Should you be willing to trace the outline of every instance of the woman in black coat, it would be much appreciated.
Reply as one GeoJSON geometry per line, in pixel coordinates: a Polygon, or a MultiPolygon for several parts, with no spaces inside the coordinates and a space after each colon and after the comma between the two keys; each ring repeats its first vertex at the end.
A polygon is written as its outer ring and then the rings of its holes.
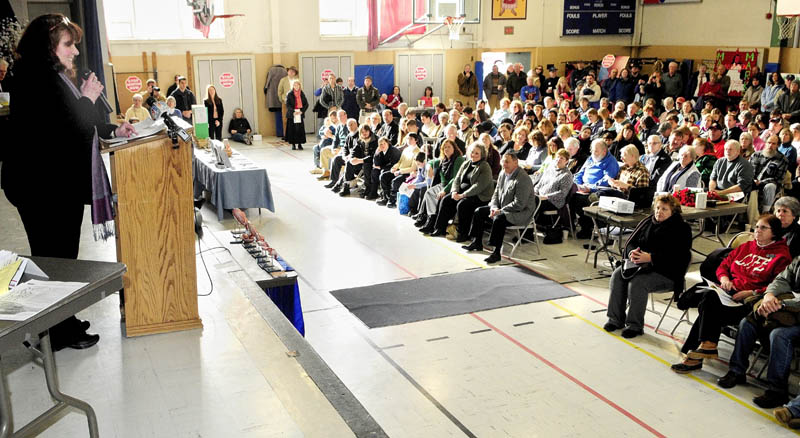
{"type": "Polygon", "coordinates": [[[653,203],[653,214],[642,220],[627,241],[625,249],[625,265],[615,268],[610,281],[610,295],[607,315],[609,319],[603,328],[610,332],[625,327],[621,334],[624,338],[631,338],[642,334],[647,301],[650,293],[672,289],[679,293],[683,290],[684,278],[691,259],[691,228],[681,217],[681,207],[676,198],[668,194],[658,196],[653,203]],[[626,314],[626,306],[629,301],[630,305],[626,314]]]}
{"type": "Polygon", "coordinates": [[[206,98],[204,102],[208,114],[209,138],[218,140],[222,140],[223,117],[224,113],[223,102],[216,92],[216,88],[212,85],[208,85],[206,91],[206,98]]]}
{"type": "MultiPolygon", "coordinates": [[[[73,61],[78,52],[76,45],[81,40],[82,30],[61,14],[49,14],[35,18],[26,28],[17,47],[19,58],[14,67],[16,82],[14,107],[10,115],[12,129],[8,143],[16,146],[7,150],[3,164],[1,185],[7,198],[17,209],[27,234],[31,255],[37,256],[78,259],[81,227],[85,204],[92,204],[92,215],[96,230],[104,230],[113,225],[110,209],[110,192],[96,137],[128,136],[135,131],[127,122],[119,127],[105,122],[106,115],[99,100],[103,86],[93,74],[76,84],[73,61]],[[31,142],[31,135],[42,132],[42,98],[47,102],[47,131],[54,136],[31,142]],[[54,48],[52,41],[58,41],[54,48]]],[[[79,349],[90,347],[99,341],[99,336],[87,334],[88,322],[81,322],[73,316],[49,329],[53,350],[69,347],[79,349]]]]}
{"type": "Polygon", "coordinates": [[[292,144],[293,151],[297,149],[302,150],[302,144],[306,143],[304,121],[305,113],[308,108],[308,101],[302,89],[300,81],[294,81],[292,84],[292,89],[285,97],[287,111],[286,134],[286,142],[292,144]],[[298,115],[299,117],[297,123],[295,120],[298,115]]]}

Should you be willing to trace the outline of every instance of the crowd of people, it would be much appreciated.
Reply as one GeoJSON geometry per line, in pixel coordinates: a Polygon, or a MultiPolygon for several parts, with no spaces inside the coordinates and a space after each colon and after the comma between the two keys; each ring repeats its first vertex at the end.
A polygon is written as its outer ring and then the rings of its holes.
{"type": "MultiPolygon", "coordinates": [[[[596,72],[580,63],[564,78],[551,65],[546,78],[540,65],[526,74],[520,65],[511,65],[504,75],[496,64],[483,81],[484,99],[477,100],[476,78],[467,66],[458,78],[460,96],[451,107],[408,107],[396,86],[389,96],[381,95],[368,76],[361,88],[333,77],[315,93],[323,104],[316,110],[324,120],[314,152],[314,174],[339,196],[354,194],[388,208],[405,207],[421,232],[434,237],[446,236],[464,244],[465,251],[491,250],[486,263],[499,262],[506,228],[536,222],[545,235],[544,244],[560,243],[569,220],[578,225],[577,239],[590,238],[594,224],[582,209],[603,196],[623,197],[653,211],[628,237],[623,262],[612,272],[606,329],[629,339],[643,334],[645,310],[650,292],[672,290],[688,307],[697,307],[699,314],[683,347],[684,359],[671,368],[679,374],[701,369],[704,359],[718,357],[717,344],[724,325],[740,326],[729,373],[718,381],[725,389],[744,382],[749,356],[758,340],[771,346],[768,373],[769,389],[753,401],[760,407],[777,408],[774,415],[785,424],[800,429],[800,399],[789,402],[787,389],[793,342],[800,338],[799,304],[792,291],[800,291],[800,262],[791,262],[800,252],[798,151],[800,147],[800,79],[772,74],[766,77],[756,67],[746,73],[746,91],[740,96],[728,95],[729,79],[724,65],[709,73],[704,65],[685,79],[674,62],[646,76],[636,62],[598,82],[596,72]],[[761,214],[753,225],[752,239],[736,248],[721,249],[703,263],[711,266],[701,285],[687,288],[684,280],[691,258],[692,233],[674,191],[681,188],[698,188],[744,202],[754,196],[761,214]],[[547,210],[569,211],[566,220],[555,224],[541,214],[547,210]],[[723,305],[721,297],[706,286],[722,291],[735,306],[723,305]]],[[[308,106],[303,94],[303,106],[287,98],[287,107],[303,114],[308,106]]],[[[431,98],[433,90],[426,90],[423,100],[431,98]]]]}
{"type": "MultiPolygon", "coordinates": [[[[174,82],[168,89],[166,95],[162,93],[155,79],[148,79],[145,84],[145,90],[141,93],[135,93],[132,97],[132,106],[125,112],[124,121],[131,123],[135,123],[150,119],[156,119],[165,113],[171,116],[183,118],[187,122],[192,123],[192,106],[197,103],[195,95],[188,86],[186,77],[179,75],[174,75],[174,82]]],[[[207,113],[209,139],[221,140],[225,114],[223,102],[214,85],[208,84],[206,88],[204,102],[207,113]]],[[[241,108],[235,108],[229,122],[228,133],[231,139],[246,144],[252,144],[253,131],[241,108]]]]}

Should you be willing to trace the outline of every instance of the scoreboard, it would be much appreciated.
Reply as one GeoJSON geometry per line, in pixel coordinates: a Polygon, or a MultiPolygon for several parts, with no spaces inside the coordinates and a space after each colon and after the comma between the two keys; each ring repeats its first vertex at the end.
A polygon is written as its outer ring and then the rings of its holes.
{"type": "Polygon", "coordinates": [[[564,11],[562,36],[579,36],[618,35],[633,34],[636,0],[564,0],[564,11]]]}

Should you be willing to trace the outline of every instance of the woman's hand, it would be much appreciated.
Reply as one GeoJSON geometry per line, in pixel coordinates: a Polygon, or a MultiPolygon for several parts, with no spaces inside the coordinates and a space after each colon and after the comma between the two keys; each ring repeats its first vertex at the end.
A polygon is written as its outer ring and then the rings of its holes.
{"type": "Polygon", "coordinates": [[[730,279],[726,276],[720,279],[720,286],[723,290],[728,291],[732,290],[733,289],[733,285],[730,279]]]}
{"type": "Polygon", "coordinates": [[[116,128],[114,132],[116,137],[123,137],[127,138],[131,136],[136,134],[136,130],[131,124],[127,122],[123,122],[120,126],[116,128]]]}
{"type": "Polygon", "coordinates": [[[549,199],[548,198],[547,196],[539,195],[539,199],[544,201],[545,200],[549,199]]]}
{"type": "Polygon", "coordinates": [[[229,131],[232,133],[230,134],[237,134],[237,130],[233,129],[229,131]]]}
{"type": "Polygon", "coordinates": [[[446,196],[446,194],[443,190],[442,192],[438,193],[437,198],[437,200],[441,200],[442,198],[446,196]]]}
{"type": "Polygon", "coordinates": [[[97,79],[94,73],[91,73],[87,79],[82,82],[80,89],[81,95],[88,98],[93,104],[103,91],[104,87],[97,79]]]}
{"type": "Polygon", "coordinates": [[[630,253],[630,258],[634,263],[639,264],[650,263],[652,260],[651,254],[643,251],[637,248],[630,253]]]}
{"type": "Polygon", "coordinates": [[[464,196],[461,194],[457,193],[453,193],[451,196],[453,200],[457,201],[461,200],[464,196]]]}
{"type": "Polygon", "coordinates": [[[732,299],[735,301],[742,301],[749,296],[753,296],[755,291],[751,290],[743,290],[745,291],[740,291],[732,295],[732,299]]]}

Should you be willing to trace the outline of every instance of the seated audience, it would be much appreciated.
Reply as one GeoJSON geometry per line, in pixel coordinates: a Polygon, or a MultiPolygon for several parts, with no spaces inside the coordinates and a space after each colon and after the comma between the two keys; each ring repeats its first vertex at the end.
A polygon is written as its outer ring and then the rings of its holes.
{"type": "Polygon", "coordinates": [[[593,227],[591,219],[584,214],[583,207],[590,205],[589,195],[602,187],[608,187],[608,180],[619,174],[619,166],[617,160],[609,153],[606,143],[601,139],[597,139],[592,144],[592,154],[586,161],[583,166],[574,176],[574,181],[578,186],[578,192],[572,198],[571,211],[578,216],[578,222],[581,228],[576,237],[580,239],[590,238],[593,227]]]}
{"type": "MultiPolygon", "coordinates": [[[[544,136],[539,130],[534,130],[527,136],[531,147],[525,159],[518,157],[521,160],[519,164],[526,172],[531,173],[539,170],[542,166],[548,155],[548,146],[544,136]]],[[[564,144],[556,137],[559,141],[559,144],[564,144]]]]}
{"type": "Polygon", "coordinates": [[[535,197],[531,180],[525,171],[518,166],[518,158],[512,153],[508,153],[503,156],[501,161],[503,170],[500,174],[489,205],[481,206],[475,209],[472,217],[468,236],[473,239],[471,244],[461,247],[469,251],[483,251],[482,239],[486,222],[491,220],[492,224],[489,240],[489,245],[493,247],[493,252],[484,260],[488,263],[494,263],[500,260],[504,234],[509,225],[525,226],[530,222],[534,212],[535,204],[535,197]]]}
{"type": "Polygon", "coordinates": [[[704,358],[718,358],[717,346],[722,326],[736,324],[752,310],[754,304],[761,298],[768,286],[791,262],[791,256],[785,242],[779,238],[781,227],[781,220],[770,214],[762,214],[756,225],[754,233],[755,239],[741,244],[726,257],[716,271],[718,285],[732,300],[744,304],[740,306],[724,306],[715,292],[708,292],[702,295],[698,310],[699,313],[681,350],[686,356],[682,362],[672,365],[672,371],[682,374],[701,369],[704,358]]]}
{"type": "Polygon", "coordinates": [[[439,202],[443,197],[450,193],[453,181],[464,161],[464,159],[453,140],[445,140],[440,149],[440,153],[439,158],[429,161],[430,171],[430,176],[435,184],[428,188],[423,197],[422,206],[422,217],[418,218],[415,225],[422,228],[421,231],[429,233],[433,231],[439,202]]]}
{"type": "Polygon", "coordinates": [[[797,220],[800,215],[800,201],[793,197],[789,196],[782,196],[774,203],[774,214],[781,222],[781,237],[785,240],[793,259],[800,255],[800,225],[797,220]]]}
{"type": "Polygon", "coordinates": [[[705,187],[709,186],[711,172],[712,172],[717,159],[713,146],[706,138],[695,138],[693,145],[697,157],[695,164],[701,175],[701,178],[705,187]]]}
{"type": "Polygon", "coordinates": [[[532,147],[528,140],[529,131],[524,127],[520,127],[515,130],[513,135],[514,141],[506,143],[499,151],[502,156],[509,152],[515,152],[519,160],[526,160],[532,147]]]}
{"type": "Polygon", "coordinates": [[[419,138],[416,134],[408,134],[405,145],[402,149],[399,159],[389,170],[389,172],[381,174],[380,184],[383,192],[383,198],[377,201],[377,205],[385,205],[389,208],[396,208],[397,194],[398,189],[405,181],[411,173],[415,171],[417,167],[415,161],[417,155],[420,151],[418,144],[420,143],[419,138]]]}
{"type": "Polygon", "coordinates": [[[383,114],[383,123],[376,133],[379,138],[384,137],[388,140],[390,145],[395,146],[398,144],[399,134],[399,128],[398,124],[394,121],[394,117],[391,110],[384,110],[382,114],[383,114]]]}
{"type": "Polygon", "coordinates": [[[486,162],[490,165],[492,172],[492,177],[495,182],[501,169],[501,157],[498,150],[492,142],[488,133],[482,133],[478,135],[477,141],[484,145],[487,151],[487,155],[486,162]]]}
{"type": "Polygon", "coordinates": [[[167,109],[166,112],[169,116],[174,117],[182,117],[181,111],[176,108],[176,101],[174,97],[173,96],[169,96],[166,100],[167,109]]]}
{"type": "Polygon", "coordinates": [[[698,188],[702,187],[702,180],[701,175],[695,164],[696,154],[693,146],[685,145],[680,150],[679,157],[679,161],[674,162],[667,168],[659,179],[656,184],[656,192],[667,192],[672,193],[675,187],[678,186],[682,189],[685,188],[698,188]]]}
{"type": "Polygon", "coordinates": [[[495,109],[494,113],[492,115],[491,119],[494,124],[498,126],[506,119],[511,119],[511,114],[510,107],[511,101],[507,98],[502,98],[500,101],[499,107],[495,109]]]}
{"type": "Polygon", "coordinates": [[[487,204],[491,198],[494,190],[494,183],[491,177],[491,168],[485,160],[486,154],[485,146],[476,142],[470,145],[467,150],[467,158],[454,178],[450,193],[442,198],[439,202],[437,215],[431,235],[435,237],[445,235],[447,226],[450,220],[458,215],[457,241],[464,241],[468,239],[468,232],[472,216],[476,208],[487,204]]]}
{"type": "Polygon", "coordinates": [[[580,170],[589,155],[588,153],[581,148],[579,140],[574,138],[571,138],[564,142],[564,147],[569,154],[568,160],[566,166],[572,175],[573,174],[580,170]]]}
{"type": "MultiPolygon", "coordinates": [[[[392,146],[388,138],[384,137],[378,137],[378,148],[373,157],[371,173],[371,182],[370,187],[372,187],[373,193],[377,194],[377,190],[381,185],[381,181],[385,178],[393,178],[392,168],[400,159],[402,152],[397,148],[392,146]]],[[[377,200],[377,204],[382,206],[388,203],[388,193],[384,192],[379,200],[377,200]]]]}
{"type": "Polygon", "coordinates": [[[625,263],[614,270],[610,282],[610,294],[607,315],[609,319],[604,326],[605,330],[610,332],[623,328],[621,335],[626,338],[632,338],[643,334],[644,319],[649,293],[673,289],[678,293],[683,290],[684,278],[691,259],[691,228],[681,217],[681,207],[677,199],[668,194],[657,196],[653,203],[653,214],[642,220],[628,239],[625,246],[625,263]]]}
{"type": "MultiPolygon", "coordinates": [[[[346,120],[347,135],[337,155],[333,157],[330,169],[330,182],[324,187],[332,189],[334,193],[340,193],[344,184],[344,175],[341,171],[346,167],[346,163],[353,157],[353,153],[357,145],[358,139],[358,124],[356,120],[351,118],[346,120]]],[[[349,193],[349,186],[346,194],[342,196],[347,196],[349,193]]]]}
{"type": "MultiPolygon", "coordinates": [[[[786,157],[788,165],[787,169],[791,175],[795,175],[797,167],[797,152],[792,143],[793,136],[790,129],[785,128],[780,131],[779,138],[781,143],[778,148],[778,151],[786,157]]],[[[799,95],[798,99],[800,99],[799,95]]]]}
{"type": "Polygon", "coordinates": [[[657,183],[663,174],[673,163],[673,162],[670,156],[662,146],[661,136],[657,135],[651,135],[647,140],[647,153],[640,158],[641,162],[645,165],[651,177],[651,181],[653,184],[657,183]]]}
{"type": "Polygon", "coordinates": [[[131,123],[135,123],[150,119],[150,115],[148,110],[143,107],[143,96],[138,93],[133,95],[133,101],[132,105],[126,112],[125,117],[125,121],[131,123]]]}
{"type": "MultiPolygon", "coordinates": [[[[621,149],[621,155],[623,164],[617,177],[608,179],[609,189],[604,189],[599,192],[600,195],[604,195],[617,196],[633,200],[631,196],[633,189],[644,190],[650,188],[650,176],[648,170],[639,160],[639,153],[637,149],[634,145],[627,145],[621,149]]],[[[650,197],[652,197],[652,191],[650,191],[650,197]]]]}
{"type": "Polygon", "coordinates": [[[252,144],[252,130],[248,120],[244,117],[242,108],[235,108],[233,112],[233,116],[229,123],[229,134],[231,135],[231,139],[235,141],[247,144],[252,144]]]}
{"type": "Polygon", "coordinates": [[[345,174],[343,184],[341,188],[340,196],[349,196],[351,186],[355,184],[355,179],[363,169],[364,178],[364,189],[360,197],[370,200],[377,199],[377,185],[373,185],[371,175],[373,164],[373,159],[378,147],[378,140],[371,129],[369,125],[365,123],[360,126],[358,132],[358,138],[345,164],[345,174]]]}
{"type": "Polygon", "coordinates": [[[726,142],[724,149],[724,158],[718,159],[714,166],[709,179],[709,191],[714,191],[721,195],[728,195],[733,193],[742,192],[747,196],[750,193],[754,179],[753,169],[752,164],[739,155],[741,147],[738,141],[730,140],[726,142]]]}
{"type": "Polygon", "coordinates": [[[756,153],[751,157],[750,162],[753,168],[754,179],[753,183],[753,189],[757,190],[759,203],[762,212],[769,212],[777,194],[782,185],[787,169],[788,163],[786,157],[778,151],[778,138],[775,136],[770,136],[764,149],[756,153]]]}
{"type": "MultiPolygon", "coordinates": [[[[535,174],[532,178],[534,185],[534,193],[537,197],[540,205],[537,211],[541,212],[561,209],[566,204],[568,196],[574,183],[572,174],[566,164],[572,159],[566,149],[559,149],[555,154],[553,162],[542,171],[535,174]]],[[[550,227],[543,225],[545,233],[544,244],[562,243],[563,235],[560,227],[550,227]]],[[[557,139],[552,139],[550,143],[560,141],[557,139]]],[[[564,220],[572,220],[565,217],[564,220]]]]}
{"type": "Polygon", "coordinates": [[[458,137],[458,127],[453,124],[442,125],[442,134],[443,134],[435,144],[432,153],[433,156],[440,156],[440,151],[441,145],[447,140],[453,141],[458,149],[460,154],[462,155],[466,148],[466,144],[463,140],[458,137]]]}

